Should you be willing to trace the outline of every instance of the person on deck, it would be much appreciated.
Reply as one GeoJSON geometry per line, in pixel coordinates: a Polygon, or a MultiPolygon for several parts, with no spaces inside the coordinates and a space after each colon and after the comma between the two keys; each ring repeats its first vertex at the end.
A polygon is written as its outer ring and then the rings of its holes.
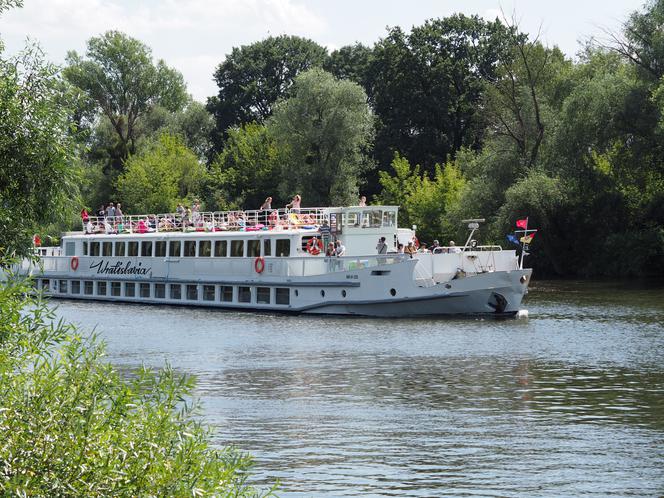
{"type": "Polygon", "coordinates": [[[404,253],[409,255],[412,259],[413,255],[417,253],[417,250],[412,241],[408,241],[408,243],[404,250],[404,253]]]}
{"type": "Polygon", "coordinates": [[[454,241],[450,240],[448,245],[449,247],[448,252],[451,253],[460,253],[462,249],[456,246],[454,241]]]}
{"type": "Polygon", "coordinates": [[[366,207],[366,196],[361,196],[359,200],[358,205],[360,207],[366,207]]]}
{"type": "Polygon", "coordinates": [[[272,197],[267,197],[260,207],[259,209],[262,211],[267,211],[271,210],[272,197]]]}
{"type": "Polygon", "coordinates": [[[387,249],[386,238],[381,236],[376,247],[377,254],[385,254],[387,253],[387,249]]]}
{"type": "Polygon", "coordinates": [[[337,240],[335,244],[335,254],[338,258],[345,255],[345,247],[342,243],[341,240],[337,240]]]}
{"type": "Polygon", "coordinates": [[[291,203],[290,203],[286,205],[286,208],[290,209],[293,213],[299,214],[301,207],[301,197],[298,193],[292,198],[291,203]]]}

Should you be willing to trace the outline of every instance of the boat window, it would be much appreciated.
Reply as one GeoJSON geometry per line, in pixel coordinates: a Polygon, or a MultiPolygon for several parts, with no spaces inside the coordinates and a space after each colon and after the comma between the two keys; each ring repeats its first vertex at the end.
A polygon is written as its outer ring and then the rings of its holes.
{"type": "Polygon", "coordinates": [[[125,251],[126,247],[125,246],[125,242],[115,242],[115,256],[120,257],[124,257],[125,255],[125,251]]]}
{"type": "Polygon", "coordinates": [[[65,256],[74,256],[75,254],[75,243],[73,242],[66,242],[65,245],[65,256]]]}
{"type": "Polygon", "coordinates": [[[88,256],[88,243],[89,242],[85,241],[83,243],[83,256],[88,256]]]}
{"type": "Polygon", "coordinates": [[[42,289],[46,291],[48,291],[50,286],[49,279],[42,279],[42,289]]]}
{"type": "Polygon", "coordinates": [[[112,256],[112,242],[103,242],[102,245],[102,255],[105,256],[112,256]]]}
{"type": "Polygon", "coordinates": [[[111,285],[111,296],[116,296],[116,297],[121,295],[121,282],[112,282],[111,285]]]}
{"type": "Polygon", "coordinates": [[[186,299],[189,300],[198,300],[198,287],[195,283],[191,285],[186,285],[186,299]]]}
{"type": "Polygon", "coordinates": [[[232,302],[233,300],[233,287],[231,286],[221,286],[220,299],[223,302],[232,302]]]}
{"type": "Polygon", "coordinates": [[[142,241],[141,244],[141,256],[146,257],[151,257],[152,255],[152,241],[142,241]]]}
{"type": "Polygon", "coordinates": [[[97,295],[104,296],[107,294],[107,283],[104,281],[100,281],[98,282],[97,283],[97,295]]]}
{"type": "Polygon", "coordinates": [[[225,240],[217,240],[215,243],[214,256],[217,257],[226,257],[227,255],[227,241],[225,240]]]}
{"type": "Polygon", "coordinates": [[[290,256],[290,239],[276,239],[276,256],[281,257],[286,257],[290,256]]]}
{"type": "Polygon", "coordinates": [[[239,288],[238,286],[238,301],[242,303],[250,303],[251,301],[251,288],[249,287],[240,286],[239,288]]]}
{"type": "Polygon", "coordinates": [[[140,297],[143,298],[149,298],[150,296],[150,284],[148,283],[140,283],[140,289],[139,287],[140,297]]]}
{"type": "Polygon", "coordinates": [[[211,241],[207,240],[201,240],[199,243],[199,257],[210,257],[211,255],[211,241]]]}
{"type": "Polygon", "coordinates": [[[203,285],[203,300],[206,301],[214,301],[215,299],[215,286],[213,285],[203,285]]]}
{"type": "Polygon", "coordinates": [[[290,305],[290,288],[275,288],[275,303],[279,305],[290,305]]]}
{"type": "Polygon", "coordinates": [[[158,283],[154,285],[154,290],[155,296],[153,297],[161,299],[165,298],[165,284],[161,283],[158,283]]]}
{"type": "Polygon", "coordinates": [[[67,280],[60,280],[59,283],[59,292],[63,294],[66,294],[67,292],[67,280]]]}
{"type": "Polygon", "coordinates": [[[181,285],[179,284],[170,284],[170,298],[173,299],[177,299],[177,300],[181,299],[181,285]]]}
{"type": "Polygon", "coordinates": [[[84,294],[87,295],[91,295],[93,294],[93,290],[94,282],[92,281],[85,281],[84,284],[84,294]]]}
{"type": "Polygon", "coordinates": [[[396,212],[394,211],[385,211],[383,214],[383,226],[390,227],[396,226],[396,212]]]}
{"type": "Polygon", "coordinates": [[[80,294],[80,281],[76,280],[71,282],[71,293],[74,294],[80,294]]]}
{"type": "Polygon", "coordinates": [[[231,242],[231,252],[230,256],[233,257],[243,257],[244,255],[244,241],[242,240],[234,240],[232,241],[231,242]]]}
{"type": "Polygon", "coordinates": [[[187,240],[185,241],[184,242],[184,251],[183,256],[186,257],[195,257],[196,255],[196,241],[191,240],[187,240]]]}
{"type": "Polygon", "coordinates": [[[257,287],[256,289],[257,301],[258,304],[270,304],[270,288],[268,287],[257,287]]]}
{"type": "Polygon", "coordinates": [[[166,241],[156,241],[154,245],[155,245],[155,257],[165,257],[166,255],[166,241]]]}
{"type": "Polygon", "coordinates": [[[343,215],[344,221],[344,225],[347,226],[359,226],[359,218],[358,213],[354,212],[349,212],[351,213],[346,213],[343,215]]]}
{"type": "Polygon", "coordinates": [[[260,256],[260,240],[249,240],[247,246],[247,256],[250,257],[256,257],[260,256]]]}
{"type": "Polygon", "coordinates": [[[368,212],[364,212],[363,226],[367,226],[367,224],[372,228],[376,228],[381,227],[382,222],[382,218],[383,210],[372,210],[368,212]]]}
{"type": "Polygon", "coordinates": [[[99,256],[100,252],[100,243],[98,242],[91,242],[90,245],[90,256],[99,256]]]}
{"type": "Polygon", "coordinates": [[[126,282],[125,285],[125,296],[130,297],[134,297],[135,295],[135,284],[130,282],[126,282]]]}
{"type": "Polygon", "coordinates": [[[129,242],[128,243],[128,251],[127,255],[130,257],[134,256],[138,256],[138,242],[136,241],[131,241],[129,242]]]}
{"type": "Polygon", "coordinates": [[[265,239],[263,243],[264,244],[263,249],[263,256],[271,256],[271,239],[265,239]]]}
{"type": "Polygon", "coordinates": [[[180,257],[181,255],[181,242],[179,241],[170,241],[169,254],[170,257],[180,257]]]}

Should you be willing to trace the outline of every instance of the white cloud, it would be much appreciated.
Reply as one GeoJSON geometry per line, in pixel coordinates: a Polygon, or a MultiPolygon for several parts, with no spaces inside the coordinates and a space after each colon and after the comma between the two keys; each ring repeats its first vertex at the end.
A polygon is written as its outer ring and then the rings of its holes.
{"type": "Polygon", "coordinates": [[[201,100],[217,91],[211,77],[215,67],[234,46],[254,42],[269,35],[292,34],[316,38],[327,28],[324,20],[303,4],[293,0],[172,0],[133,2],[129,0],[26,0],[24,8],[7,11],[0,21],[0,32],[9,52],[18,52],[27,36],[41,43],[53,61],[61,64],[68,50],[85,51],[86,40],[109,30],[119,30],[141,40],[153,49],[154,54],[182,72],[194,97],[201,100]]]}

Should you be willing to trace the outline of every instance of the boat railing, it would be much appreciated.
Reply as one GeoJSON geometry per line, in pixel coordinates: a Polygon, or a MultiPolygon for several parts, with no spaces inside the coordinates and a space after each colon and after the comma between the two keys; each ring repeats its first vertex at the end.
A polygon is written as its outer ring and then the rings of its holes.
{"type": "Polygon", "coordinates": [[[185,212],[114,216],[103,217],[99,216],[90,216],[82,221],[83,231],[89,234],[125,234],[164,232],[199,232],[232,231],[289,230],[304,228],[317,228],[329,220],[329,208],[312,207],[299,209],[240,210],[213,212],[185,212]]]}

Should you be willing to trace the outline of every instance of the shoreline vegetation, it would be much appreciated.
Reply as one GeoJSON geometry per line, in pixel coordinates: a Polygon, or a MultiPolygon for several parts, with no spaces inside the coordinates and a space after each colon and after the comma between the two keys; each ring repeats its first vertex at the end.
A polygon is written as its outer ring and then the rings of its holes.
{"type": "Polygon", "coordinates": [[[214,449],[211,444],[209,430],[197,420],[198,406],[192,400],[193,378],[175,373],[169,366],[159,370],[140,368],[124,376],[105,360],[104,346],[95,335],[84,336],[72,325],[56,320],[52,309],[40,294],[35,294],[28,279],[9,272],[11,261],[1,260],[0,284],[0,432],[4,435],[0,444],[0,493],[4,496],[195,496],[272,497],[275,489],[258,490],[248,484],[253,461],[251,456],[234,448],[214,449]]]}

